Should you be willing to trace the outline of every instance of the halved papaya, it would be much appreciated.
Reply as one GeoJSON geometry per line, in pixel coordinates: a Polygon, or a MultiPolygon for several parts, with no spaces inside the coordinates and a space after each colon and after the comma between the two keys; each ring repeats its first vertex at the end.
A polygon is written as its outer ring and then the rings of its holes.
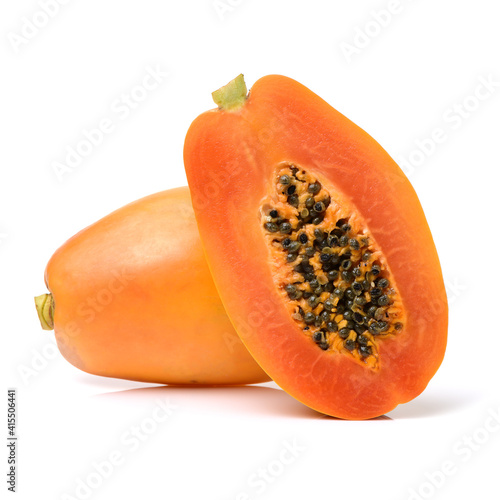
{"type": "Polygon", "coordinates": [[[347,419],[363,419],[380,416],[421,393],[442,362],[447,338],[447,301],[437,252],[422,207],[408,179],[386,151],[369,135],[304,86],[291,79],[276,75],[263,77],[255,83],[248,95],[242,74],[212,95],[219,108],[201,114],[190,126],[185,140],[184,161],[199,229],[210,268],[224,306],[242,340],[260,365],[283,389],[308,406],[326,414],[347,419]]]}
{"type": "Polygon", "coordinates": [[[151,195],[123,207],[76,234],[55,252],[48,263],[45,274],[46,284],[51,293],[41,295],[35,299],[43,329],[54,329],[59,349],[68,361],[82,370],[97,375],[149,382],[179,384],[240,384],[264,382],[270,380],[247,351],[230,323],[219,298],[205,260],[187,186],[151,195]]]}

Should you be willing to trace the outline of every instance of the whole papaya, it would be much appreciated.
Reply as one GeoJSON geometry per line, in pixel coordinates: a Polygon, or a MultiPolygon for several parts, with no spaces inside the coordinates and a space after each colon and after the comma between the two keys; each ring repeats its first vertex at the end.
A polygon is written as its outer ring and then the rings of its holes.
{"type": "Polygon", "coordinates": [[[45,281],[50,294],[44,294],[34,299],[43,329],[54,329],[59,350],[68,361],[83,371],[98,375],[147,382],[178,384],[244,384],[270,380],[248,352],[234,330],[220,300],[204,256],[187,186],[154,194],[124,206],[76,234],[57,250],[48,263],[45,273],[45,281]]]}

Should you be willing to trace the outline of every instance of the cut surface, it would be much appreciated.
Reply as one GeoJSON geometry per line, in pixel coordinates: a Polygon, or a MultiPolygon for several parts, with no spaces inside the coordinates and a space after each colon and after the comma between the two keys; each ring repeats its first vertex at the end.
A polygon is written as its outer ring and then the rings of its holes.
{"type": "Polygon", "coordinates": [[[297,165],[282,164],[278,167],[271,181],[270,194],[262,204],[261,215],[264,233],[269,246],[275,283],[291,316],[310,339],[322,350],[351,356],[373,370],[379,367],[378,343],[402,331],[404,325],[402,305],[384,257],[362,218],[340,193],[335,193],[325,180],[321,181],[297,165]]]}

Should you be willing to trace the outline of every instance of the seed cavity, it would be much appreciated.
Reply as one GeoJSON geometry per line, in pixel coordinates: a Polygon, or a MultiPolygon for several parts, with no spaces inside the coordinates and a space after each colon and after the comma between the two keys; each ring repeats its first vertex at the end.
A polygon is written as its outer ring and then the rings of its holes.
{"type": "Polygon", "coordinates": [[[295,165],[286,164],[279,167],[273,184],[275,188],[264,205],[268,209],[262,211],[263,227],[276,265],[275,283],[282,292],[291,316],[301,329],[322,351],[344,354],[373,369],[379,368],[378,344],[404,330],[404,321],[401,302],[382,254],[370,234],[364,222],[354,208],[332,189],[325,189],[327,184],[295,165]]]}

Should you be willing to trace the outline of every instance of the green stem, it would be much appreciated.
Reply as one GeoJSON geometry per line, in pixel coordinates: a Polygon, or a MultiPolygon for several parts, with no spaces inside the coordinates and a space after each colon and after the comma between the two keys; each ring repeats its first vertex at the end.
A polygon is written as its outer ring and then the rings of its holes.
{"type": "Polygon", "coordinates": [[[41,325],[43,330],[53,330],[54,326],[54,322],[53,318],[54,314],[54,303],[53,298],[51,294],[42,294],[42,295],[35,297],[35,302],[36,308],[41,325]]]}
{"type": "Polygon", "coordinates": [[[212,93],[213,100],[218,105],[220,109],[228,111],[235,110],[241,107],[244,103],[247,97],[247,88],[244,79],[243,74],[241,74],[224,86],[212,93]]]}

